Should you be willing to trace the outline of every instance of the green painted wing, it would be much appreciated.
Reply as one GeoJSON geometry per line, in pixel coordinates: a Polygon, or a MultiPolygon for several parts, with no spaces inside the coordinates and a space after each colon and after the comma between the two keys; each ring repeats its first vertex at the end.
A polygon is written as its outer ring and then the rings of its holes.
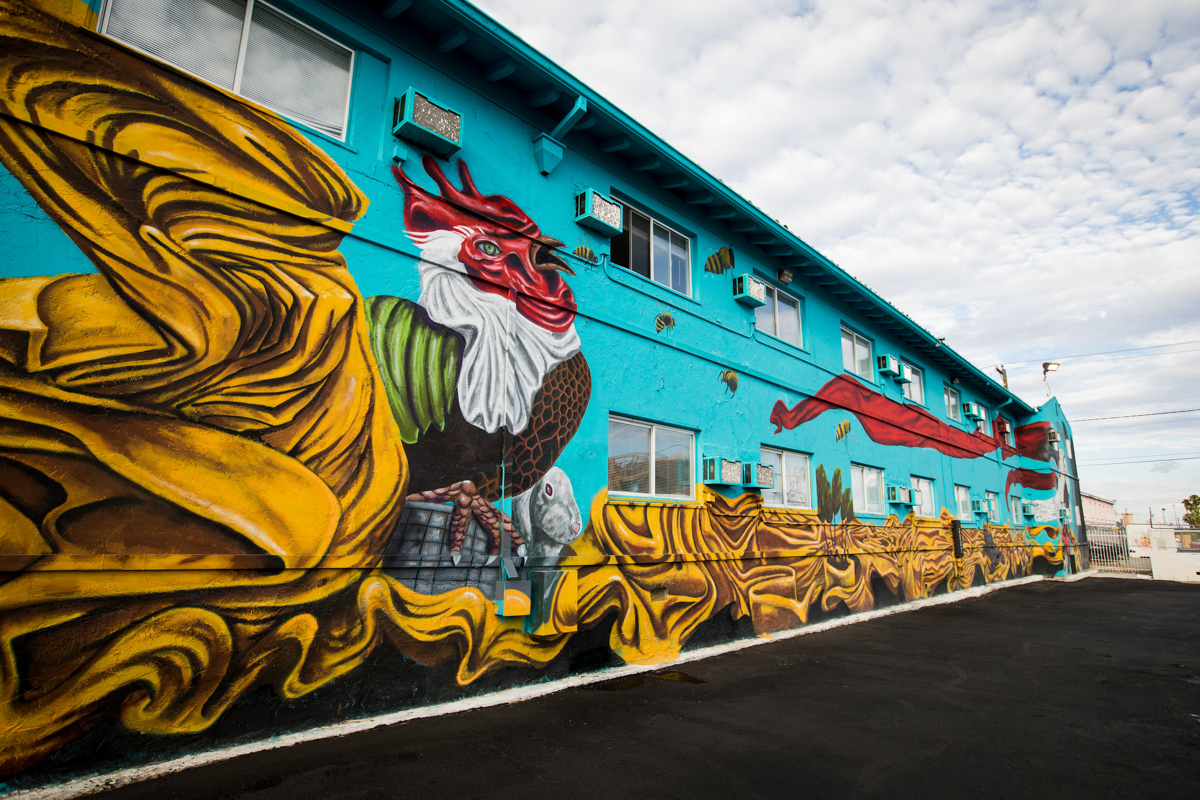
{"type": "Polygon", "coordinates": [[[389,296],[368,297],[365,306],[372,351],[382,377],[393,416],[400,429],[402,441],[411,445],[432,428],[444,430],[448,413],[453,404],[460,365],[461,341],[453,332],[430,321],[418,305],[408,300],[389,296]]]}

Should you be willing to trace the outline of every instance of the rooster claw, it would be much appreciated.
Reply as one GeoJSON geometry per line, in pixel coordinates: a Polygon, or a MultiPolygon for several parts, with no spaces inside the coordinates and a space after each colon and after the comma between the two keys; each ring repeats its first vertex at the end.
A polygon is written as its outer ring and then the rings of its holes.
{"type": "Polygon", "coordinates": [[[461,551],[451,551],[451,559],[454,565],[457,566],[460,564],[461,558],[461,551]]]}
{"type": "Polygon", "coordinates": [[[499,557],[496,553],[488,557],[486,561],[484,566],[490,567],[495,565],[498,561],[499,557]]]}

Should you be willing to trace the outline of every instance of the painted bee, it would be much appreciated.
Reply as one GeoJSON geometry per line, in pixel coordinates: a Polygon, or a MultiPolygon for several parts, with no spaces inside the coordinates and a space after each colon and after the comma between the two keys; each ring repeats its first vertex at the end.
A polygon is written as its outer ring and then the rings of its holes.
{"type": "Polygon", "coordinates": [[[668,333],[675,327],[675,319],[670,313],[664,312],[656,316],[655,321],[656,333],[662,333],[665,329],[668,333]]]}
{"type": "Polygon", "coordinates": [[[839,441],[851,433],[851,424],[850,420],[844,420],[836,426],[835,441],[839,441]]]}
{"type": "Polygon", "coordinates": [[[584,260],[594,264],[598,263],[599,259],[591,249],[584,245],[580,245],[573,250],[574,254],[584,260]]]}
{"type": "Polygon", "coordinates": [[[719,378],[726,386],[731,396],[735,396],[738,386],[738,374],[734,371],[729,369],[720,371],[719,378]]]}
{"type": "Polygon", "coordinates": [[[731,247],[721,247],[718,251],[706,259],[705,264],[705,272],[713,274],[722,274],[730,269],[734,268],[734,253],[731,247]]]}

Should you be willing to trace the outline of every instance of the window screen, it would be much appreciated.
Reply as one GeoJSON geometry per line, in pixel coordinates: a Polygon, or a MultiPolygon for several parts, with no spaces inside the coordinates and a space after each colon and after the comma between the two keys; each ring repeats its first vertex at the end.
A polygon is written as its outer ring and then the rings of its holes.
{"type": "Polygon", "coordinates": [[[693,476],[692,463],[694,440],[692,432],[662,426],[609,417],[608,487],[611,492],[646,495],[655,495],[690,498],[692,492],[693,476]]]}
{"type": "Polygon", "coordinates": [[[354,52],[259,0],[111,0],[101,32],[322,132],[340,138],[344,138],[354,52]]]}
{"type": "Polygon", "coordinates": [[[328,134],[341,136],[344,126],[352,58],[350,51],[262,3],[257,3],[253,11],[247,39],[240,91],[243,95],[328,134]]]}
{"type": "Polygon", "coordinates": [[[883,503],[883,474],[880,469],[851,464],[851,488],[855,513],[882,514],[884,510],[883,503]]]}
{"type": "Polygon", "coordinates": [[[933,481],[925,478],[911,476],[911,486],[913,493],[914,511],[917,516],[928,517],[934,517],[938,515],[933,481]]]}
{"type": "Polygon", "coordinates": [[[112,0],[108,15],[105,33],[226,89],[233,90],[247,0],[112,0]]]}
{"type": "Polygon", "coordinates": [[[808,455],[779,451],[761,447],[760,454],[761,463],[773,465],[775,469],[776,478],[774,487],[762,490],[764,505],[812,509],[810,492],[809,471],[809,459],[808,455]]]}

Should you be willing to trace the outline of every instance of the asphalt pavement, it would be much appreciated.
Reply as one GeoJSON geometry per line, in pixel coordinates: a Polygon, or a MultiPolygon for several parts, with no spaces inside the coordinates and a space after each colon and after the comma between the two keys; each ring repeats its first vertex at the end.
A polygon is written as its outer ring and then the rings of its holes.
{"type": "Polygon", "coordinates": [[[243,757],[106,792],[105,800],[145,798],[251,798],[255,800],[394,798],[636,798],[1072,797],[1200,798],[1200,585],[1095,577],[1075,582],[1045,581],[767,644],[635,677],[561,692],[535,700],[421,720],[243,757]]]}

